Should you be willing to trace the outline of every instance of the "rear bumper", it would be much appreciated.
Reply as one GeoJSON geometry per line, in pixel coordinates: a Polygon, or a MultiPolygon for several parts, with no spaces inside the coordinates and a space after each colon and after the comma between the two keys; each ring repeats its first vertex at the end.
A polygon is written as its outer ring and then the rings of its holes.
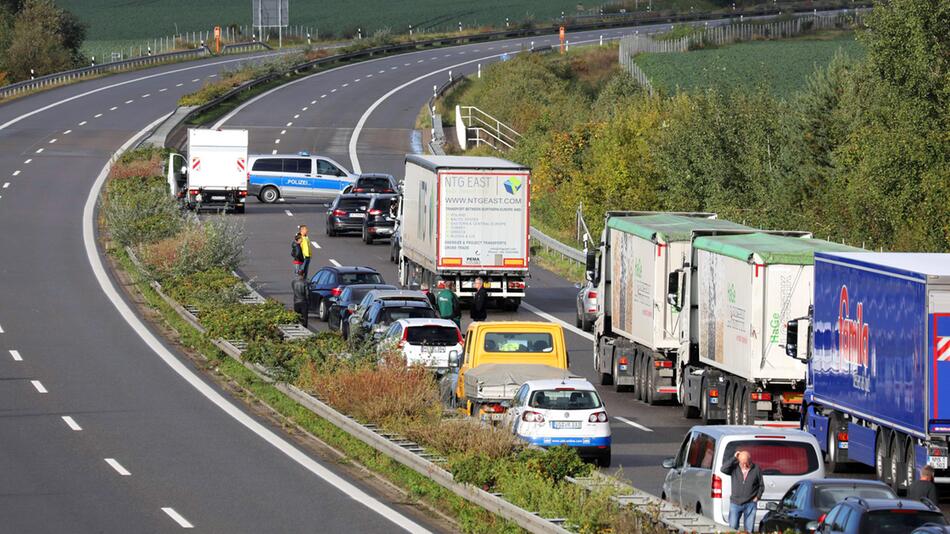
{"type": "Polygon", "coordinates": [[[568,446],[576,450],[580,456],[584,457],[599,456],[610,452],[611,442],[611,436],[599,437],[533,437],[519,436],[530,444],[546,448],[554,447],[564,445],[568,446]]]}
{"type": "Polygon", "coordinates": [[[363,219],[353,219],[342,217],[331,217],[330,222],[333,227],[338,230],[362,230],[363,226],[363,219]]]}

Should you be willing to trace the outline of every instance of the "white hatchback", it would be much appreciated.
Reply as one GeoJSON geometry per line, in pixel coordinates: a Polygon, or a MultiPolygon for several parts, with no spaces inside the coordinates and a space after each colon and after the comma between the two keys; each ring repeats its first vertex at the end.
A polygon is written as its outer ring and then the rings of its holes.
{"type": "Polygon", "coordinates": [[[566,445],[576,449],[581,457],[594,459],[600,467],[609,467],[611,459],[611,432],[608,418],[604,404],[593,385],[587,380],[580,378],[531,380],[525,382],[517,392],[506,415],[506,421],[513,433],[527,442],[543,447],[566,445]]]}
{"type": "Polygon", "coordinates": [[[453,321],[444,319],[424,318],[399,319],[392,323],[379,342],[379,347],[395,347],[403,353],[408,365],[421,365],[442,372],[448,371],[450,364],[456,363],[463,350],[463,339],[460,331],[453,321]]]}

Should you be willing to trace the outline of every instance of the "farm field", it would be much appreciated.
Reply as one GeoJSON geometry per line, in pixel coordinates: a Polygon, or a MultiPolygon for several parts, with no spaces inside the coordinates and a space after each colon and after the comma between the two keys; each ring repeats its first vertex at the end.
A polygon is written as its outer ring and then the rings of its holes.
{"type": "Polygon", "coordinates": [[[827,66],[839,51],[854,58],[862,58],[865,53],[863,46],[854,39],[852,34],[827,39],[815,38],[803,38],[791,40],[742,43],[720,48],[691,51],[684,53],[657,53],[641,54],[637,56],[636,63],[649,77],[654,86],[668,92],[715,87],[726,91],[741,87],[748,89],[765,88],[780,97],[789,97],[804,86],[808,77],[819,67],[827,66]]]}

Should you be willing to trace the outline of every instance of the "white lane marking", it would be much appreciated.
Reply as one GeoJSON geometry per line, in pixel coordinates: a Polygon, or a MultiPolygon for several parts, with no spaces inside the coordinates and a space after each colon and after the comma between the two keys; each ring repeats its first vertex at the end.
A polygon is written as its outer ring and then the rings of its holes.
{"type": "Polygon", "coordinates": [[[99,118],[103,116],[103,114],[101,113],[94,115],[94,118],[99,118]]]}
{"type": "Polygon", "coordinates": [[[17,170],[12,173],[12,176],[17,176],[22,172],[19,170],[17,170]]]}
{"type": "Polygon", "coordinates": [[[572,324],[566,322],[552,315],[547,313],[532,305],[526,302],[522,302],[522,306],[527,310],[551,322],[559,324],[564,328],[574,333],[591,341],[594,341],[594,336],[590,333],[584,331],[576,327],[572,324]]]}
{"type": "Polygon", "coordinates": [[[366,77],[369,78],[373,77],[373,74],[371,73],[369,74],[367,74],[366,77]]]}
{"type": "MultiPolygon", "coordinates": [[[[167,365],[206,398],[239,423],[307,470],[359,503],[405,530],[414,534],[429,534],[428,530],[368,494],[323,466],[244,412],[214,389],[174,355],[165,346],[147,327],[121,296],[106,271],[96,246],[94,216],[100,192],[111,168],[108,162],[102,169],[90,190],[83,209],[83,242],[87,258],[98,283],[117,311],[142,340],[167,365]]],[[[157,119],[124,143],[112,157],[117,157],[141,138],[168,118],[171,112],[157,119]]]]}
{"type": "Polygon", "coordinates": [[[217,74],[212,74],[207,77],[209,78],[213,78],[217,77],[217,74]]]}
{"type": "Polygon", "coordinates": [[[348,87],[349,83],[344,83],[340,86],[343,87],[348,87]]]}
{"type": "Polygon", "coordinates": [[[361,81],[361,78],[356,78],[358,79],[354,79],[354,83],[357,83],[361,81]]]}
{"type": "Polygon", "coordinates": [[[315,249],[319,249],[321,248],[319,244],[315,241],[311,240],[311,243],[315,249]]]}
{"type": "Polygon", "coordinates": [[[296,119],[297,119],[301,116],[299,114],[295,114],[293,118],[296,119]]]}
{"type": "Polygon", "coordinates": [[[177,86],[175,87],[181,87],[185,84],[181,83],[179,83],[175,85],[177,86]]]}
{"type": "Polygon", "coordinates": [[[398,68],[398,66],[394,66],[390,67],[390,70],[397,70],[398,68]]]}
{"type": "Polygon", "coordinates": [[[159,92],[166,92],[167,90],[167,88],[163,88],[159,89],[159,92]]]}
{"type": "Polygon", "coordinates": [[[192,80],[192,83],[196,83],[200,81],[200,78],[197,78],[192,80]]]}
{"type": "Polygon", "coordinates": [[[473,53],[477,53],[480,52],[480,49],[475,49],[474,48],[473,53]]]}
{"type": "Polygon", "coordinates": [[[293,124],[293,122],[291,121],[286,124],[287,127],[291,127],[293,124]]]}
{"type": "Polygon", "coordinates": [[[329,259],[328,261],[333,265],[337,267],[340,267],[341,265],[337,260],[333,259],[329,259]]]}
{"type": "MultiPolygon", "coordinates": [[[[9,182],[4,182],[3,187],[1,188],[6,189],[8,188],[10,184],[9,182]]],[[[0,329],[0,333],[2,333],[2,329],[0,329]]]]}
{"type": "Polygon", "coordinates": [[[82,429],[80,425],[70,416],[62,416],[62,419],[72,431],[81,431],[82,429]]]}
{"type": "Polygon", "coordinates": [[[113,458],[105,458],[104,461],[117,472],[120,476],[131,476],[131,473],[121,465],[118,461],[113,458]]]}
{"type": "Polygon", "coordinates": [[[273,150],[272,151],[272,155],[275,155],[279,152],[275,149],[273,150]]]}
{"type": "Polygon", "coordinates": [[[82,122],[78,123],[78,126],[83,126],[87,124],[87,121],[80,121],[82,122]]]}
{"type": "Polygon", "coordinates": [[[283,130],[281,130],[280,135],[282,135],[286,134],[287,130],[285,129],[283,130]]]}
{"type": "Polygon", "coordinates": [[[28,159],[24,161],[24,164],[28,164],[32,162],[32,158],[28,158],[28,159]]]}
{"type": "Polygon", "coordinates": [[[321,98],[326,98],[327,96],[327,94],[322,94],[320,98],[323,99],[321,98]]]}
{"type": "Polygon", "coordinates": [[[274,140],[275,144],[279,144],[280,143],[280,139],[279,138],[274,140]]]}
{"type": "Polygon", "coordinates": [[[416,62],[418,63],[423,63],[424,61],[424,59],[421,59],[416,62]]]}
{"type": "Polygon", "coordinates": [[[488,47],[487,50],[494,50],[495,47],[488,47]]]}
{"type": "Polygon", "coordinates": [[[165,513],[181,527],[187,529],[195,528],[192,524],[176,511],[170,507],[163,507],[162,510],[165,513]]]}
{"type": "Polygon", "coordinates": [[[54,138],[49,141],[49,144],[53,144],[57,142],[57,138],[54,138]]]}
{"type": "Polygon", "coordinates": [[[117,110],[117,106],[114,106],[110,108],[109,111],[113,111],[117,110]]]}
{"type": "Polygon", "coordinates": [[[317,100],[312,100],[311,103],[311,105],[315,105],[317,102],[317,100]]]}
{"type": "Polygon", "coordinates": [[[380,70],[379,69],[378,74],[382,74],[385,73],[385,70],[380,70]]]}
{"type": "Polygon", "coordinates": [[[309,108],[305,106],[306,107],[302,107],[301,111],[306,112],[309,108]]]}
{"type": "Polygon", "coordinates": [[[18,350],[9,350],[9,353],[14,361],[23,361],[23,359],[21,355],[18,350]]]}
{"type": "Polygon", "coordinates": [[[146,93],[141,96],[141,98],[147,98],[151,96],[151,94],[150,93],[146,93]]]}
{"type": "Polygon", "coordinates": [[[31,380],[31,383],[38,393],[45,394],[49,392],[39,380],[31,380]]]}
{"type": "Polygon", "coordinates": [[[130,104],[134,102],[135,101],[131,99],[126,101],[125,100],[125,104],[130,104]]]}
{"type": "Polygon", "coordinates": [[[653,430],[645,426],[620,416],[614,416],[614,419],[618,420],[631,426],[638,429],[648,432],[653,432],[653,430]]]}
{"type": "Polygon", "coordinates": [[[4,328],[3,330],[2,326],[0,326],[0,334],[4,333],[4,328]]]}
{"type": "Polygon", "coordinates": [[[331,93],[334,93],[338,90],[335,88],[331,90],[331,93]]]}
{"type": "Polygon", "coordinates": [[[73,131],[70,129],[66,130],[65,130],[62,135],[67,135],[71,133],[73,131]]]}
{"type": "Polygon", "coordinates": [[[40,148],[35,151],[36,154],[41,154],[44,150],[44,148],[40,148]]]}
{"type": "Polygon", "coordinates": [[[404,63],[404,66],[410,66],[410,63],[404,63]]]}
{"type": "Polygon", "coordinates": [[[285,214],[290,217],[294,216],[293,215],[291,211],[289,210],[285,210],[285,214]]]}
{"type": "Polygon", "coordinates": [[[451,56],[451,54],[445,54],[443,57],[447,58],[451,56]]]}

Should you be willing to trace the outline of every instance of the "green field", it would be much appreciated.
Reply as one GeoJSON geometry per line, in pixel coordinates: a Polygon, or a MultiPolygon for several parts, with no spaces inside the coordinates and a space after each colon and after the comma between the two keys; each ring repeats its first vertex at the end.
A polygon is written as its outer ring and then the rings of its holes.
{"type": "Polygon", "coordinates": [[[826,66],[839,50],[855,58],[864,57],[865,49],[850,35],[827,39],[803,39],[743,43],[715,49],[700,50],[683,53],[653,53],[637,55],[636,62],[647,75],[655,87],[668,91],[715,87],[725,90],[741,87],[750,89],[765,88],[778,96],[788,97],[804,86],[807,79],[817,68],[826,66]]]}

